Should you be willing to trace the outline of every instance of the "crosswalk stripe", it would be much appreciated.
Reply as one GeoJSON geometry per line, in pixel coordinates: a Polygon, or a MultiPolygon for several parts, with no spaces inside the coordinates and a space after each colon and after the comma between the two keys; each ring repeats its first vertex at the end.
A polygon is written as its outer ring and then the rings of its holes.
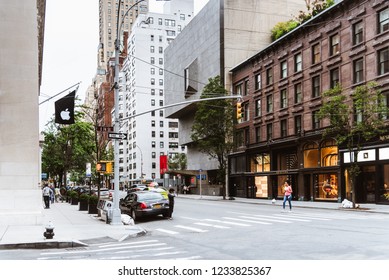
{"type": "Polygon", "coordinates": [[[157,240],[146,240],[144,241],[131,242],[119,243],[113,243],[102,245],[97,246],[100,248],[114,247],[118,246],[133,245],[137,245],[151,243],[160,242],[157,240]]]}
{"type": "Polygon", "coordinates": [[[311,222],[311,220],[301,219],[291,217],[290,218],[288,214],[288,216],[279,214],[273,214],[273,216],[277,216],[278,219],[288,220],[295,221],[310,222],[311,222]]]}
{"type": "MultiPolygon", "coordinates": [[[[248,220],[244,220],[244,222],[253,223],[258,224],[269,225],[272,223],[258,221],[248,220]]],[[[241,219],[228,217],[223,217],[224,219],[231,220],[241,221],[241,219]]]]}
{"type": "Polygon", "coordinates": [[[192,227],[185,226],[179,225],[175,225],[175,227],[184,229],[193,231],[198,232],[205,233],[203,232],[208,232],[208,230],[204,230],[192,227]]]}
{"type": "Polygon", "coordinates": [[[281,220],[272,219],[272,218],[255,217],[244,216],[239,216],[246,219],[250,219],[261,220],[268,221],[276,223],[291,223],[293,222],[281,220]]]}
{"type": "Polygon", "coordinates": [[[155,229],[155,230],[166,233],[174,235],[177,234],[179,234],[179,232],[169,230],[159,228],[155,229]]]}
{"type": "Polygon", "coordinates": [[[250,227],[251,225],[239,223],[234,222],[222,221],[210,219],[204,219],[207,221],[216,222],[226,224],[237,225],[241,226],[250,227]]]}
{"type": "Polygon", "coordinates": [[[330,221],[331,219],[326,218],[322,218],[310,216],[304,215],[295,214],[291,213],[293,214],[287,214],[293,217],[300,218],[306,218],[316,220],[326,221],[330,221]]]}
{"type": "Polygon", "coordinates": [[[231,227],[216,225],[210,224],[199,222],[198,223],[194,223],[194,224],[204,226],[212,227],[222,229],[228,229],[231,227]]]}
{"type": "MultiPolygon", "coordinates": [[[[154,252],[155,251],[170,250],[175,248],[173,247],[162,247],[158,248],[151,248],[143,249],[131,250],[132,253],[138,253],[152,251],[154,252]]],[[[112,253],[116,254],[119,254],[128,253],[128,251],[119,251],[115,252],[112,253]]],[[[99,254],[101,254],[100,252],[99,254]]]]}

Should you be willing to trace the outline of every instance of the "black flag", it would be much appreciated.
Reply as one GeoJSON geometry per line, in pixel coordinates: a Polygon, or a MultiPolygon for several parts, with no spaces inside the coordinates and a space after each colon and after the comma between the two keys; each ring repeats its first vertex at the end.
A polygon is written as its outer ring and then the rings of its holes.
{"type": "Polygon", "coordinates": [[[55,123],[62,124],[74,124],[75,120],[74,119],[74,113],[75,97],[76,91],[74,90],[64,97],[55,102],[55,123]]]}

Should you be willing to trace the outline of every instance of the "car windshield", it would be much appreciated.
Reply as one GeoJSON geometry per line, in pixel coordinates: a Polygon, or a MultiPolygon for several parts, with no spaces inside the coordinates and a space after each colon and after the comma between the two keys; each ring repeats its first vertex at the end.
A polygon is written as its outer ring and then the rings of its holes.
{"type": "Polygon", "coordinates": [[[161,194],[153,192],[147,192],[143,193],[139,193],[138,196],[138,201],[142,201],[153,200],[163,199],[163,196],[161,194]]]}

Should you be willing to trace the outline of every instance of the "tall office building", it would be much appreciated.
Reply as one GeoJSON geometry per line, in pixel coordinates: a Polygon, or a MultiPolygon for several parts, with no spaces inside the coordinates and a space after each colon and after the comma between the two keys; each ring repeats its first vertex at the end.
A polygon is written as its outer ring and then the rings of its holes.
{"type": "Polygon", "coordinates": [[[162,179],[164,166],[163,159],[174,156],[186,150],[178,144],[178,120],[165,118],[165,110],[157,109],[164,106],[164,96],[166,90],[164,86],[164,50],[175,38],[193,17],[194,4],[193,0],[176,0],[165,4],[164,13],[149,13],[145,15],[139,15],[133,27],[128,40],[127,58],[124,63],[120,77],[119,102],[119,116],[127,119],[121,125],[121,131],[128,133],[128,141],[121,141],[119,150],[120,174],[120,180],[126,184],[131,184],[142,178],[155,179],[162,179]]]}

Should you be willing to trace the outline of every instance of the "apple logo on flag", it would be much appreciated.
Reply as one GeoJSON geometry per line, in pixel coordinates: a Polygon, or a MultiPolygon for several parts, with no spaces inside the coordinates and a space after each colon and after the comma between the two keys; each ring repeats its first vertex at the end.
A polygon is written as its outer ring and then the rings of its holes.
{"type": "Polygon", "coordinates": [[[70,120],[70,111],[69,113],[68,109],[67,107],[65,111],[61,111],[60,115],[63,120],[70,120]]]}

